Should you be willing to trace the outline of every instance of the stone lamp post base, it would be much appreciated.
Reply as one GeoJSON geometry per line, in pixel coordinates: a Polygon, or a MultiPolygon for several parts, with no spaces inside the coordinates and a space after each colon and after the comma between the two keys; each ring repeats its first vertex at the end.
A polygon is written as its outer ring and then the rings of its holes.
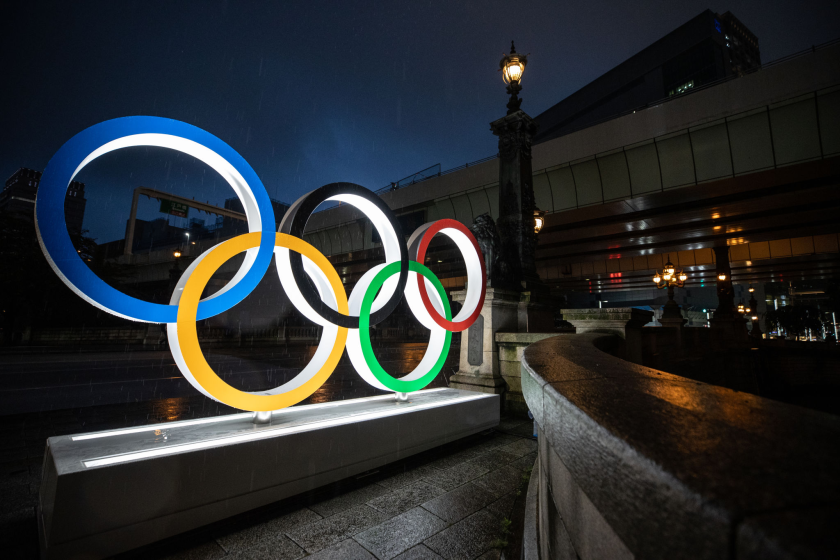
{"type": "MultiPolygon", "coordinates": [[[[459,371],[449,379],[449,386],[454,388],[501,395],[506,389],[506,383],[500,372],[498,350],[495,339],[495,333],[499,331],[516,332],[519,322],[520,293],[513,291],[488,287],[481,313],[473,325],[461,334],[459,371]]],[[[453,300],[462,303],[466,295],[465,290],[452,293],[453,300]]]]}
{"type": "Polygon", "coordinates": [[[682,315],[680,306],[672,299],[669,299],[665,306],[663,308],[663,314],[659,321],[663,327],[683,327],[687,321],[682,315]]]}

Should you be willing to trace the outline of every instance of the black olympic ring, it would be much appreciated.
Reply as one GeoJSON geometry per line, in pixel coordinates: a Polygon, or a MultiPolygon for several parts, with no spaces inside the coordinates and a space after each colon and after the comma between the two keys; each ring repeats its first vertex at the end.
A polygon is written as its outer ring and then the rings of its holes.
{"type": "MultiPolygon", "coordinates": [[[[370,325],[380,323],[394,311],[402,298],[409,273],[409,263],[407,245],[400,226],[393,213],[384,201],[371,191],[357,184],[340,182],[323,186],[301,197],[289,208],[280,225],[279,232],[303,239],[306,224],[314,211],[320,204],[333,197],[337,200],[343,195],[360,198],[376,207],[384,216],[396,235],[396,244],[399,251],[400,270],[395,290],[387,302],[370,316],[370,325]]],[[[316,313],[329,322],[338,326],[353,329],[359,329],[359,316],[344,315],[333,309],[323,302],[320,295],[305,272],[301,255],[296,252],[290,252],[289,257],[292,273],[302,295],[316,313]]],[[[380,229],[375,218],[371,216],[351,200],[342,200],[347,203],[356,206],[371,220],[378,231],[384,247],[388,238],[393,239],[389,233],[380,229]]]]}

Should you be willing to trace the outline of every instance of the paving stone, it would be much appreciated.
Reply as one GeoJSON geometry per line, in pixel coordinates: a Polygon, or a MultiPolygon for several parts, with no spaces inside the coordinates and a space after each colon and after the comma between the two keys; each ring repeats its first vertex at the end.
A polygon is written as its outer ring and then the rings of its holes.
{"type": "Polygon", "coordinates": [[[492,549],[481,555],[475,560],[500,560],[501,556],[501,550],[497,549],[492,549]]]}
{"type": "Polygon", "coordinates": [[[491,549],[494,541],[502,536],[502,530],[501,525],[497,517],[486,510],[481,510],[424,541],[425,545],[447,560],[471,560],[491,549]]]}
{"type": "Polygon", "coordinates": [[[327,518],[310,523],[303,524],[286,533],[293,541],[310,553],[316,552],[331,545],[354,535],[387,519],[387,515],[366,505],[361,505],[327,518]]]}
{"type": "Polygon", "coordinates": [[[441,557],[423,544],[419,544],[397,556],[392,560],[442,560],[441,557]]]}
{"type": "Polygon", "coordinates": [[[510,492],[517,490],[521,481],[522,471],[512,466],[504,466],[504,467],[488,473],[480,477],[473,481],[474,484],[485,489],[493,496],[500,497],[510,492]]]}
{"type": "Polygon", "coordinates": [[[468,482],[488,472],[490,469],[471,462],[464,462],[460,464],[447,469],[438,471],[426,478],[426,481],[445,490],[451,490],[468,482]]]}
{"type": "Polygon", "coordinates": [[[528,420],[517,418],[502,418],[497,429],[506,431],[517,428],[524,423],[530,423],[530,421],[528,420]]]}
{"type": "Polygon", "coordinates": [[[471,483],[470,482],[425,503],[421,506],[449,523],[454,523],[490,504],[495,497],[485,490],[471,483]]]}
{"type": "Polygon", "coordinates": [[[357,542],[352,539],[347,539],[326,548],[315,554],[307,557],[306,560],[373,560],[376,558],[357,542]]]}
{"type": "Polygon", "coordinates": [[[438,496],[446,492],[437,486],[428,483],[424,481],[419,481],[415,483],[369,501],[368,505],[386,514],[391,515],[399,514],[438,496]]]}
{"type": "Polygon", "coordinates": [[[196,546],[185,549],[171,555],[165,556],[163,560],[214,560],[226,557],[224,549],[215,541],[209,541],[196,546]]]}
{"type": "Polygon", "coordinates": [[[389,560],[419,543],[445,528],[447,523],[422,508],[417,507],[369,529],[355,537],[359,543],[381,560],[389,560]]]}
{"type": "Polygon", "coordinates": [[[502,518],[510,518],[514,503],[517,498],[517,491],[514,491],[507,494],[489,504],[486,509],[491,513],[497,515],[500,522],[502,518]]]}
{"type": "Polygon", "coordinates": [[[527,439],[521,438],[514,442],[500,449],[505,452],[519,457],[531,453],[535,453],[537,450],[537,442],[532,439],[527,439]]]}
{"type": "Polygon", "coordinates": [[[513,466],[529,472],[532,470],[536,460],[537,454],[535,453],[530,453],[523,456],[511,463],[511,466],[513,466]]]}
{"type": "Polygon", "coordinates": [[[505,430],[507,434],[519,437],[528,438],[533,438],[535,434],[535,430],[533,422],[529,420],[509,430],[505,430]]]}
{"type": "Polygon", "coordinates": [[[430,465],[424,465],[398,473],[378,481],[378,484],[390,490],[405,486],[422,479],[438,471],[439,470],[430,465]]]}
{"type": "Polygon", "coordinates": [[[300,526],[288,533],[288,537],[298,545],[309,553],[317,552],[329,546],[348,538],[344,531],[344,524],[341,520],[332,518],[322,519],[313,523],[300,526]]]}
{"type": "Polygon", "coordinates": [[[304,524],[310,524],[320,520],[321,516],[307,508],[298,510],[233,533],[221,536],[217,539],[220,545],[229,553],[233,553],[252,548],[263,541],[270,540],[276,536],[280,536],[304,524]]]}
{"type": "Polygon", "coordinates": [[[305,551],[294,543],[289,538],[279,534],[275,534],[272,538],[267,538],[256,543],[251,547],[228,554],[225,558],[231,558],[245,560],[295,560],[306,555],[305,551]]]}
{"type": "Polygon", "coordinates": [[[501,447],[515,442],[521,438],[507,434],[503,434],[497,432],[490,441],[494,447],[501,447]]]}
{"type": "Polygon", "coordinates": [[[371,484],[363,487],[309,506],[309,508],[324,517],[328,517],[340,512],[365,503],[377,497],[389,493],[388,489],[378,484],[371,484]]]}
{"type": "Polygon", "coordinates": [[[510,463],[518,458],[517,456],[503,451],[503,448],[496,448],[474,458],[470,459],[469,463],[479,466],[488,470],[493,470],[510,463]]]}
{"type": "Polygon", "coordinates": [[[438,459],[431,464],[432,467],[442,470],[444,470],[460,464],[480,455],[488,449],[472,448],[468,448],[438,459]]]}

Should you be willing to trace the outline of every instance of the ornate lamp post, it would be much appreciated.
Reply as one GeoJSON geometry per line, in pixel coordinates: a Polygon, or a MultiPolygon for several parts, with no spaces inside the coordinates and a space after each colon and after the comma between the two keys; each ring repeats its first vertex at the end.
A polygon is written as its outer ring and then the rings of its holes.
{"type": "Polygon", "coordinates": [[[668,259],[662,272],[656,272],[653,279],[658,289],[668,288],[668,300],[663,309],[663,314],[660,320],[663,326],[676,327],[680,327],[684,325],[686,321],[682,316],[680,308],[674,300],[674,287],[683,288],[688,277],[683,270],[677,270],[668,257],[668,259]]]}
{"type": "Polygon", "coordinates": [[[503,77],[504,81],[507,85],[507,91],[511,96],[507,106],[508,110],[506,114],[510,115],[519,110],[522,100],[518,98],[518,94],[521,89],[521,78],[527,63],[527,55],[521,55],[515,51],[514,41],[511,41],[511,53],[504,56],[500,62],[500,69],[503,73],[503,77]]]}
{"type": "MultiPolygon", "coordinates": [[[[536,208],[532,179],[531,145],[538,127],[533,119],[520,109],[521,101],[518,95],[527,58],[515,52],[512,44],[511,53],[503,57],[499,66],[510,97],[506,115],[490,123],[491,130],[498,139],[499,161],[499,216],[495,223],[488,214],[477,217],[472,228],[485,255],[488,275],[485,301],[479,318],[462,336],[459,371],[450,378],[450,387],[492,393],[510,392],[504,400],[506,407],[516,408],[524,406],[524,399],[517,387],[509,387],[502,374],[507,364],[499,360],[495,338],[496,332],[519,333],[544,333],[554,331],[554,314],[549,304],[549,288],[540,281],[535,262],[537,235],[545,223],[545,213],[536,208]]],[[[451,293],[454,301],[463,302],[466,291],[451,293]]]]}

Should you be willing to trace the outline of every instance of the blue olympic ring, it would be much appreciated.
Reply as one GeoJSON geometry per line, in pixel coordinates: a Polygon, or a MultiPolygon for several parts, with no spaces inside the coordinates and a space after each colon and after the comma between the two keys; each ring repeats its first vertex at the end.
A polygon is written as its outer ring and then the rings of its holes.
{"type": "Polygon", "coordinates": [[[79,295],[92,304],[111,313],[136,321],[156,323],[173,323],[177,321],[178,306],[152,303],[133,298],[115,289],[96,276],[81,259],[73,246],[65,225],[64,206],[67,187],[84,165],[111,150],[129,146],[152,145],[167,147],[188,153],[202,152],[227,172],[222,175],[234,188],[245,206],[251,232],[273,232],[261,237],[259,247],[249,266],[247,259],[240,272],[223,290],[199,303],[197,319],[204,319],[224,312],[243,300],[258,284],[269,267],[274,250],[276,226],[272,204],[263,184],[246,160],[227,144],[210,133],[186,123],[159,117],[138,116],[115,119],[94,125],[79,133],[63,145],[50,161],[42,176],[37,194],[35,211],[38,239],[54,271],[79,295]],[[132,143],[131,138],[143,135],[141,143],[132,143]]]}

